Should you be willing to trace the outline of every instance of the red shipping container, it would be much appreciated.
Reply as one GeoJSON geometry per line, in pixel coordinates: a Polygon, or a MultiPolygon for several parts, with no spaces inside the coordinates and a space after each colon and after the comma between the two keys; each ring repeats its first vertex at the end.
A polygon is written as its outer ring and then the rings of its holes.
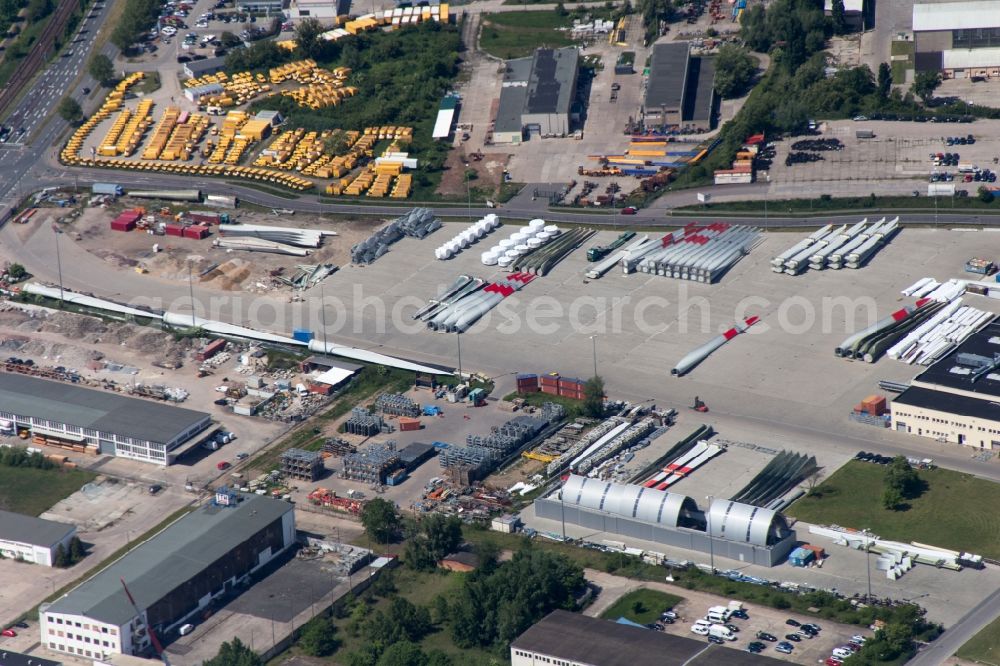
{"type": "Polygon", "coordinates": [[[213,224],[217,225],[220,224],[220,219],[217,214],[201,213],[196,213],[192,212],[187,214],[188,218],[197,223],[212,225],[213,224]]]}
{"type": "Polygon", "coordinates": [[[420,419],[408,417],[399,417],[398,422],[400,431],[415,431],[421,429],[421,424],[420,419]]]}
{"type": "Polygon", "coordinates": [[[554,395],[558,395],[558,387],[556,386],[542,384],[541,388],[541,392],[554,395]]]}
{"type": "Polygon", "coordinates": [[[196,357],[198,361],[204,361],[214,356],[225,348],[226,344],[226,340],[219,338],[210,342],[203,348],[197,352],[196,357]]]}
{"type": "Polygon", "coordinates": [[[170,236],[184,237],[184,226],[179,224],[169,223],[164,226],[166,236],[167,235],[170,236]]]}
{"type": "Polygon", "coordinates": [[[115,231],[128,232],[134,230],[137,224],[133,221],[125,221],[118,219],[116,219],[111,221],[110,225],[111,229],[115,231]]]}
{"type": "Polygon", "coordinates": [[[194,225],[184,228],[184,237],[200,240],[208,236],[209,232],[208,227],[200,225],[194,225]]]}
{"type": "Polygon", "coordinates": [[[310,392],[322,395],[331,395],[333,387],[327,384],[309,383],[306,389],[310,392]]]}

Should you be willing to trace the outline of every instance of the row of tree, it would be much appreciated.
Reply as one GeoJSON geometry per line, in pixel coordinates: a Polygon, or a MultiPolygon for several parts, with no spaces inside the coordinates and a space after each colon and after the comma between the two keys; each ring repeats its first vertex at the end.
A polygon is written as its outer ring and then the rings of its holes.
{"type": "Polygon", "coordinates": [[[46,469],[52,469],[57,467],[56,463],[46,458],[43,454],[35,452],[28,452],[26,449],[18,447],[0,447],[0,465],[11,467],[46,469]]]}
{"type": "Polygon", "coordinates": [[[121,15],[110,36],[110,41],[122,51],[127,51],[137,43],[155,24],[160,12],[161,4],[160,0],[124,0],[125,4],[121,15]]]}

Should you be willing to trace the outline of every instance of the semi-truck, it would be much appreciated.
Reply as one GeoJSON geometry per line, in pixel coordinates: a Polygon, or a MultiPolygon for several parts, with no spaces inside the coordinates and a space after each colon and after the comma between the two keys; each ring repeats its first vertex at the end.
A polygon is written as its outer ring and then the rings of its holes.
{"type": "Polygon", "coordinates": [[[586,255],[589,262],[595,262],[601,260],[613,251],[621,247],[635,236],[635,232],[624,232],[613,242],[606,246],[598,246],[589,248],[586,255]]]}
{"type": "Polygon", "coordinates": [[[104,183],[94,183],[92,186],[92,194],[105,195],[122,196],[124,193],[124,189],[120,184],[104,183]]]}

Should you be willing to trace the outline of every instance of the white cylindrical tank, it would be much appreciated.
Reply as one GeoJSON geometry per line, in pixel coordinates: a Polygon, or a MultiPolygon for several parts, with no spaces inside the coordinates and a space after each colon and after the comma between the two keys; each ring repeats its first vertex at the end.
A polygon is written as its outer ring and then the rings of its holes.
{"type": "Polygon", "coordinates": [[[539,248],[543,245],[543,241],[537,237],[528,240],[527,243],[528,248],[535,249],[539,248]]]}
{"type": "Polygon", "coordinates": [[[508,249],[512,247],[517,243],[512,239],[509,238],[501,240],[498,244],[498,247],[504,249],[504,250],[508,249]]]}
{"type": "Polygon", "coordinates": [[[511,257],[506,257],[506,256],[498,259],[498,265],[501,267],[509,267],[513,260],[511,257]]]}
{"type": "Polygon", "coordinates": [[[515,250],[522,254],[526,252],[530,249],[528,244],[520,244],[515,246],[515,250]]]}
{"type": "Polygon", "coordinates": [[[534,229],[542,229],[545,225],[545,220],[537,218],[530,221],[527,228],[534,229]]]}
{"type": "Polygon", "coordinates": [[[547,242],[552,239],[552,234],[546,231],[542,231],[537,234],[535,238],[543,243],[547,242]]]}
{"type": "Polygon", "coordinates": [[[549,225],[544,227],[544,231],[549,233],[553,235],[556,235],[561,232],[557,225],[549,225]]]}

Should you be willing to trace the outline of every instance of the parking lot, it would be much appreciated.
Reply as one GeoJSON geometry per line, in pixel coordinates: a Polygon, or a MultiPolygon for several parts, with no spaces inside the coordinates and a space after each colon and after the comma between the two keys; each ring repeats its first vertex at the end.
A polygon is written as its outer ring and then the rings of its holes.
{"type": "MultiPolygon", "coordinates": [[[[877,193],[882,194],[909,194],[915,189],[924,197],[929,176],[934,171],[956,173],[956,167],[935,167],[929,157],[930,153],[958,153],[960,162],[995,170],[1000,151],[1000,120],[980,120],[973,123],[928,123],[885,121],[858,121],[846,120],[821,123],[822,137],[836,138],[843,142],[844,150],[820,153],[824,159],[816,162],[786,166],[785,159],[791,150],[791,144],[806,137],[798,137],[776,141],[777,154],[770,171],[769,195],[786,197],[825,194],[837,195],[877,193]],[[975,145],[947,146],[945,137],[965,137],[970,134],[975,137],[975,145]],[[873,130],[874,139],[858,139],[855,134],[859,130],[873,130]]],[[[980,183],[960,184],[956,177],[956,187],[968,189],[973,196],[980,183]]],[[[775,202],[775,210],[780,210],[780,203],[775,202]]]]}
{"type": "MultiPolygon", "coordinates": [[[[733,618],[728,621],[739,629],[737,640],[723,643],[728,648],[744,651],[751,642],[758,641],[757,632],[766,632],[778,639],[774,642],[762,641],[766,646],[762,653],[767,656],[801,664],[821,662],[829,656],[834,648],[845,644],[856,634],[871,636],[872,632],[864,628],[838,624],[752,604],[743,604],[750,619],[733,618]],[[777,643],[786,640],[785,635],[800,631],[785,623],[789,618],[801,623],[815,622],[821,630],[815,638],[803,638],[798,642],[792,642],[793,648],[791,654],[783,654],[774,649],[777,643]]],[[[685,598],[673,609],[679,616],[675,623],[664,625],[664,632],[698,640],[708,640],[691,632],[692,623],[705,616],[711,606],[726,606],[730,600],[725,598],[662,583],[642,583],[588,569],[585,576],[600,587],[601,591],[595,603],[586,610],[585,614],[596,617],[626,593],[641,587],[658,590],[685,598]]]]}

